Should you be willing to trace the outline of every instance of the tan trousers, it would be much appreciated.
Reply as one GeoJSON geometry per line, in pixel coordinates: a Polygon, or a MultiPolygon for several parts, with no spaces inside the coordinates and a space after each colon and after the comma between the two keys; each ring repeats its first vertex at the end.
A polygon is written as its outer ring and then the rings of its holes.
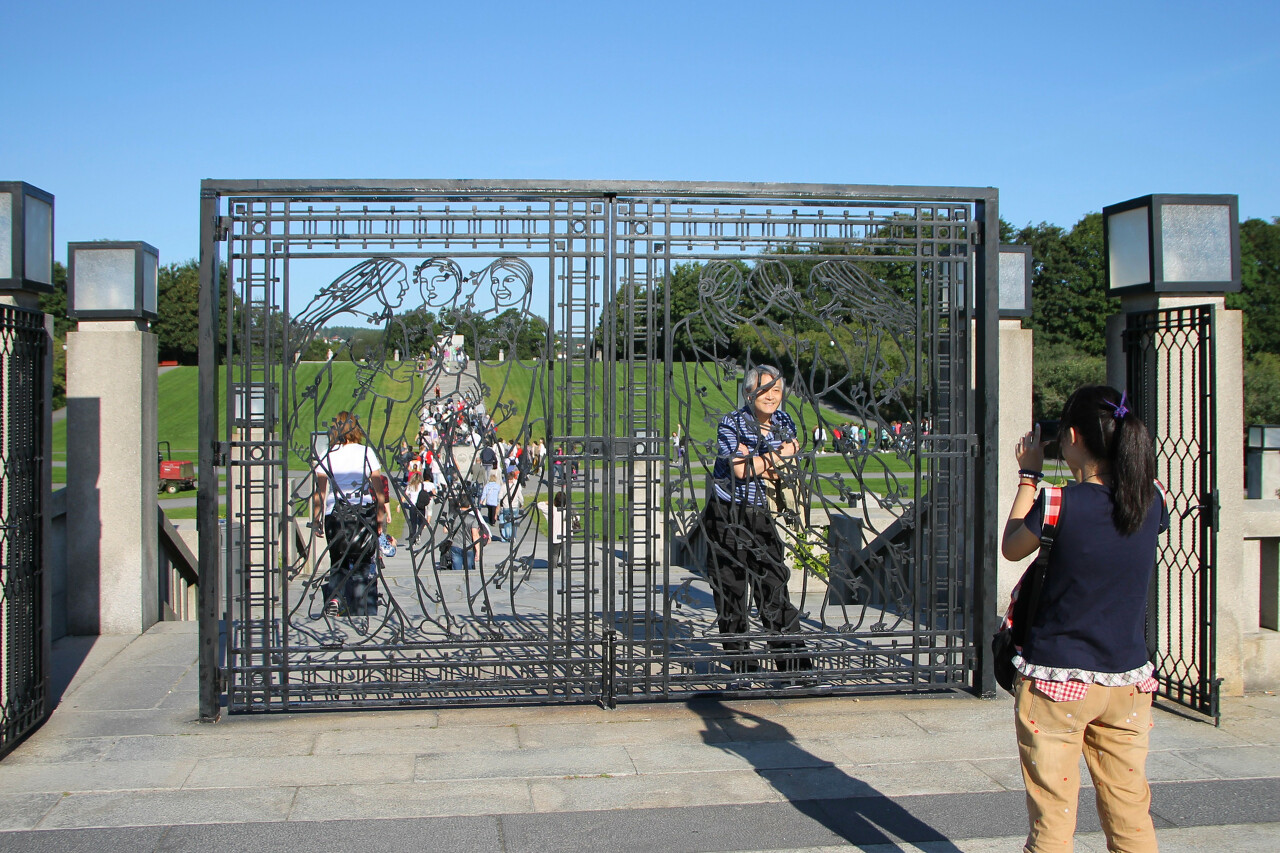
{"type": "Polygon", "coordinates": [[[1072,853],[1079,793],[1079,757],[1082,750],[1096,790],[1097,808],[1107,840],[1107,849],[1113,853],[1147,853],[1158,850],[1150,813],[1150,790],[1145,773],[1151,718],[1151,694],[1140,693],[1135,686],[1118,687],[1090,686],[1086,697],[1080,701],[1054,702],[1033,688],[1030,680],[1020,679],[1016,687],[1016,724],[1022,772],[1027,793],[1030,830],[1024,849],[1030,853],[1049,851],[1072,853]]]}

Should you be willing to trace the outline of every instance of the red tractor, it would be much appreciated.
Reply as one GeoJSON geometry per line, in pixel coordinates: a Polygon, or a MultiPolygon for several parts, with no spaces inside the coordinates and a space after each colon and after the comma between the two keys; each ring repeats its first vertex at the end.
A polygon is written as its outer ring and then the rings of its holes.
{"type": "Polygon", "coordinates": [[[159,490],[173,495],[180,490],[188,490],[195,489],[197,485],[196,473],[194,463],[188,460],[178,461],[171,459],[170,442],[162,441],[157,444],[163,447],[163,452],[158,448],[159,476],[159,490]]]}

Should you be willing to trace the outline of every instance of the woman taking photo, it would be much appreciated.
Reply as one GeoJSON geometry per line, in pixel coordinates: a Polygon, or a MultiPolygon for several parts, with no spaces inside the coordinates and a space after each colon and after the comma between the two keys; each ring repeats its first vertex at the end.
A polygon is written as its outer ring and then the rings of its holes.
{"type": "MultiPolygon", "coordinates": [[[[1078,389],[1065,403],[1059,426],[1060,451],[1076,482],[1062,489],[1057,531],[1033,620],[1026,627],[1023,646],[1012,661],[1020,675],[1015,686],[1016,727],[1030,823],[1026,851],[1070,850],[1075,828],[1080,779],[1077,766],[1082,751],[1090,771],[1108,850],[1134,853],[1157,850],[1145,769],[1155,680],[1146,645],[1144,627],[1148,589],[1155,562],[1158,534],[1166,530],[1170,520],[1155,475],[1155,454],[1145,425],[1133,414],[1124,395],[1109,386],[1088,386],[1078,389]]],[[[1003,536],[1002,553],[1009,560],[1021,560],[1039,549],[1046,500],[1038,489],[1045,451],[1037,428],[1019,441],[1016,451],[1021,477],[1003,536]]]]}

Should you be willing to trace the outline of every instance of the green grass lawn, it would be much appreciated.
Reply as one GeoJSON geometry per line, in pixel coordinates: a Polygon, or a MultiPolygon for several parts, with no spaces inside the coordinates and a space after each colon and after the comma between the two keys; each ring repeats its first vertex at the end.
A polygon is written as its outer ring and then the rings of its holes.
{"type": "MultiPolygon", "coordinates": [[[[537,437],[547,434],[546,411],[579,412],[589,409],[599,414],[594,422],[574,421],[575,430],[599,433],[607,395],[615,409],[614,435],[635,435],[638,424],[650,424],[653,432],[667,431],[678,417],[687,419],[684,433],[692,442],[714,442],[717,419],[736,404],[737,378],[721,376],[707,364],[674,363],[670,382],[661,364],[617,364],[609,376],[602,362],[555,363],[548,383],[548,364],[528,361],[480,365],[481,380],[488,386],[486,402],[501,435],[510,438],[522,431],[537,437]],[[552,397],[548,387],[566,385],[592,389],[590,401],[581,393],[552,397]],[[668,406],[671,423],[663,419],[668,406]]],[[[417,431],[419,400],[430,391],[413,372],[411,363],[394,363],[376,377],[372,392],[357,402],[358,378],[354,363],[336,362],[299,364],[289,387],[282,389],[281,409],[295,414],[289,419],[293,433],[288,460],[291,474],[309,467],[299,453],[305,453],[311,432],[323,429],[340,410],[354,410],[369,431],[372,443],[382,447],[396,447],[402,436],[412,437],[417,431]]],[[[185,365],[159,375],[158,440],[169,443],[170,459],[198,461],[198,367],[185,365]]],[[[870,489],[888,472],[908,473],[912,465],[893,454],[874,453],[865,457],[819,456],[814,467],[818,474],[847,474],[859,465],[870,489]]],[[[53,424],[52,459],[66,461],[66,420],[53,424]]],[[[818,411],[790,397],[787,407],[798,424],[814,424],[818,411]]],[[[194,508],[173,508],[168,511],[173,518],[194,518],[194,508]]],[[[157,493],[161,501],[193,497],[194,490],[175,494],[157,493]]],[[[58,465],[51,470],[55,483],[66,483],[66,468],[58,465]]],[[[219,436],[225,436],[226,405],[219,406],[219,436]]],[[[829,423],[844,420],[839,414],[823,408],[820,415],[829,423]]],[[[225,397],[227,369],[219,370],[219,386],[225,397]]]]}

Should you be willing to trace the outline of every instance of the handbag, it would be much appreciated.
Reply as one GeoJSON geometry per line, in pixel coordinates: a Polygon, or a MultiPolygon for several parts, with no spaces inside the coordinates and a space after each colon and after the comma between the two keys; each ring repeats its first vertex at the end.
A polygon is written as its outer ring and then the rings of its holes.
{"type": "Polygon", "coordinates": [[[1000,687],[1012,694],[1018,673],[1012,659],[1020,650],[1028,628],[1034,621],[1061,513],[1061,487],[1047,486],[1045,492],[1046,505],[1039,552],[1011,593],[1011,601],[999,629],[992,635],[991,642],[995,678],[1000,687]],[[1025,595],[1019,595],[1024,587],[1027,591],[1025,595]]]}

